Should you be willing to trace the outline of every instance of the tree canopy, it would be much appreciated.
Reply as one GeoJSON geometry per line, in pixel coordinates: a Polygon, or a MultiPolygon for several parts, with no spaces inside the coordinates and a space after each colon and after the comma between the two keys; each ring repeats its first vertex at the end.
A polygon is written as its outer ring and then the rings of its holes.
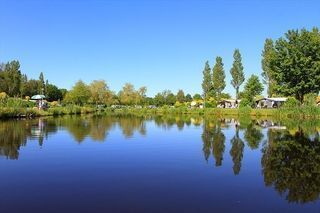
{"type": "MultiPolygon", "coordinates": [[[[275,82],[274,89],[276,93],[288,96],[295,96],[301,103],[305,94],[310,93],[319,93],[320,89],[320,33],[318,28],[314,28],[310,31],[305,29],[299,30],[290,30],[284,35],[286,36],[276,40],[271,56],[267,54],[264,58],[264,61],[267,65],[267,71],[275,82]]],[[[267,48],[272,48],[271,46],[267,48]]]]}
{"type": "Polygon", "coordinates": [[[202,83],[203,95],[204,99],[205,99],[209,98],[210,94],[211,93],[213,88],[212,81],[211,69],[210,68],[209,61],[206,61],[205,66],[203,72],[203,79],[202,83]]]}
{"type": "Polygon", "coordinates": [[[259,77],[255,75],[251,75],[251,76],[246,83],[244,89],[244,97],[252,106],[254,99],[254,97],[261,94],[264,88],[263,89],[263,84],[260,82],[259,77]]]}
{"type": "Polygon", "coordinates": [[[66,95],[66,102],[70,102],[76,104],[82,105],[88,102],[89,99],[91,95],[90,91],[89,86],[84,83],[83,81],[79,80],[73,87],[66,95]]]}
{"type": "Polygon", "coordinates": [[[222,58],[221,57],[217,57],[216,60],[216,62],[212,70],[213,74],[212,75],[213,85],[213,89],[215,96],[217,99],[218,101],[221,97],[221,94],[224,89],[226,85],[225,80],[225,74],[223,66],[222,58]]]}
{"type": "Polygon", "coordinates": [[[232,78],[231,82],[232,86],[236,89],[236,97],[238,100],[239,96],[239,88],[241,85],[245,80],[244,74],[243,70],[242,59],[239,49],[236,49],[234,52],[233,57],[234,59],[232,67],[230,71],[232,78]]]}

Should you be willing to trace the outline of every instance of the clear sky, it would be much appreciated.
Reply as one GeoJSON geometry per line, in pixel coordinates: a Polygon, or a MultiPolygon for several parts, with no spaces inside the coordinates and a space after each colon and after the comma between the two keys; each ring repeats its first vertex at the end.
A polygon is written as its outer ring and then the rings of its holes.
{"type": "Polygon", "coordinates": [[[320,27],[320,1],[314,0],[267,0],[263,1],[239,0],[169,0],[108,0],[0,0],[0,61],[5,62],[16,59],[20,61],[22,72],[33,78],[38,78],[40,71],[44,72],[46,78],[52,83],[60,87],[70,89],[75,82],[80,79],[88,83],[95,79],[105,79],[112,90],[119,91],[125,82],[132,82],[136,87],[147,86],[149,96],[168,88],[174,92],[181,88],[187,93],[201,93],[202,72],[206,59],[213,65],[216,55],[223,58],[227,84],[225,91],[231,93],[234,97],[235,92],[230,83],[230,69],[232,64],[234,48],[239,48],[242,54],[245,73],[246,77],[254,73],[260,76],[261,70],[261,53],[265,38],[278,39],[289,29],[320,27]]]}

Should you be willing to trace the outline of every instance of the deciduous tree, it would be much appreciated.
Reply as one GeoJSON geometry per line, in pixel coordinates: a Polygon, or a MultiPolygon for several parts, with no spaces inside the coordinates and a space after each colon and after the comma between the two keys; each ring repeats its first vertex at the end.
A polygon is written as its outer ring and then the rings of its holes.
{"type": "Polygon", "coordinates": [[[314,93],[318,94],[320,90],[320,33],[318,28],[314,28],[310,31],[305,29],[299,30],[290,30],[286,33],[284,38],[278,39],[275,43],[274,51],[269,63],[272,71],[272,77],[275,81],[274,89],[276,93],[288,96],[295,96],[301,103],[305,94],[310,93],[314,93]]]}

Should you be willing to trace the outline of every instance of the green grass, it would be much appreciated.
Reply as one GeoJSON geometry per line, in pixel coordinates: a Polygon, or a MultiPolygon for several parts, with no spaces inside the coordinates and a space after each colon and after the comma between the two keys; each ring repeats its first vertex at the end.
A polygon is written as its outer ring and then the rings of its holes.
{"type": "Polygon", "coordinates": [[[0,107],[0,119],[15,118],[29,118],[43,116],[55,116],[66,115],[83,114],[94,113],[99,112],[99,111],[92,107],[86,107],[88,106],[83,107],[77,106],[67,106],[65,107],[56,107],[50,108],[47,110],[39,110],[35,108],[15,107],[0,107]]]}
{"type": "Polygon", "coordinates": [[[231,109],[211,108],[201,109],[197,108],[193,109],[183,108],[185,107],[177,108],[164,107],[153,109],[143,108],[139,109],[135,108],[126,108],[116,109],[108,108],[98,109],[92,106],[82,106],[70,105],[62,107],[52,107],[45,111],[23,106],[24,107],[19,106],[3,107],[0,106],[0,118],[34,117],[41,116],[54,116],[78,114],[100,113],[109,114],[148,115],[185,115],[202,116],[225,117],[237,117],[241,116],[258,118],[261,117],[270,117],[278,119],[315,119],[320,118],[320,108],[315,106],[290,108],[270,109],[252,109],[248,107],[237,109],[231,109]]]}
{"type": "Polygon", "coordinates": [[[231,116],[236,117],[240,116],[261,117],[272,117],[280,119],[283,118],[297,118],[299,119],[320,118],[320,107],[303,107],[288,109],[252,109],[247,107],[238,109],[227,109],[217,108],[197,109],[177,108],[173,108],[163,107],[165,108],[149,109],[144,108],[142,109],[138,109],[130,108],[124,109],[106,110],[107,113],[118,114],[126,114],[141,115],[145,114],[158,115],[168,115],[166,114],[181,115],[185,114],[198,115],[211,116],[220,117],[231,116]]]}

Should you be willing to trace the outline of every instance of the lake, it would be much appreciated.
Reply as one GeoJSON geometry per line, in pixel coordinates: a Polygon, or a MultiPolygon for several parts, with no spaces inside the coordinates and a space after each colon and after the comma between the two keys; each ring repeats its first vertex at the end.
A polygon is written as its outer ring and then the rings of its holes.
{"type": "Polygon", "coordinates": [[[52,118],[41,118],[30,120],[13,120],[0,122],[0,211],[5,213],[18,212],[112,212],[202,212],[320,212],[320,143],[319,138],[320,126],[318,121],[276,121],[268,119],[228,118],[221,119],[183,116],[89,116],[68,116],[52,118]]]}

